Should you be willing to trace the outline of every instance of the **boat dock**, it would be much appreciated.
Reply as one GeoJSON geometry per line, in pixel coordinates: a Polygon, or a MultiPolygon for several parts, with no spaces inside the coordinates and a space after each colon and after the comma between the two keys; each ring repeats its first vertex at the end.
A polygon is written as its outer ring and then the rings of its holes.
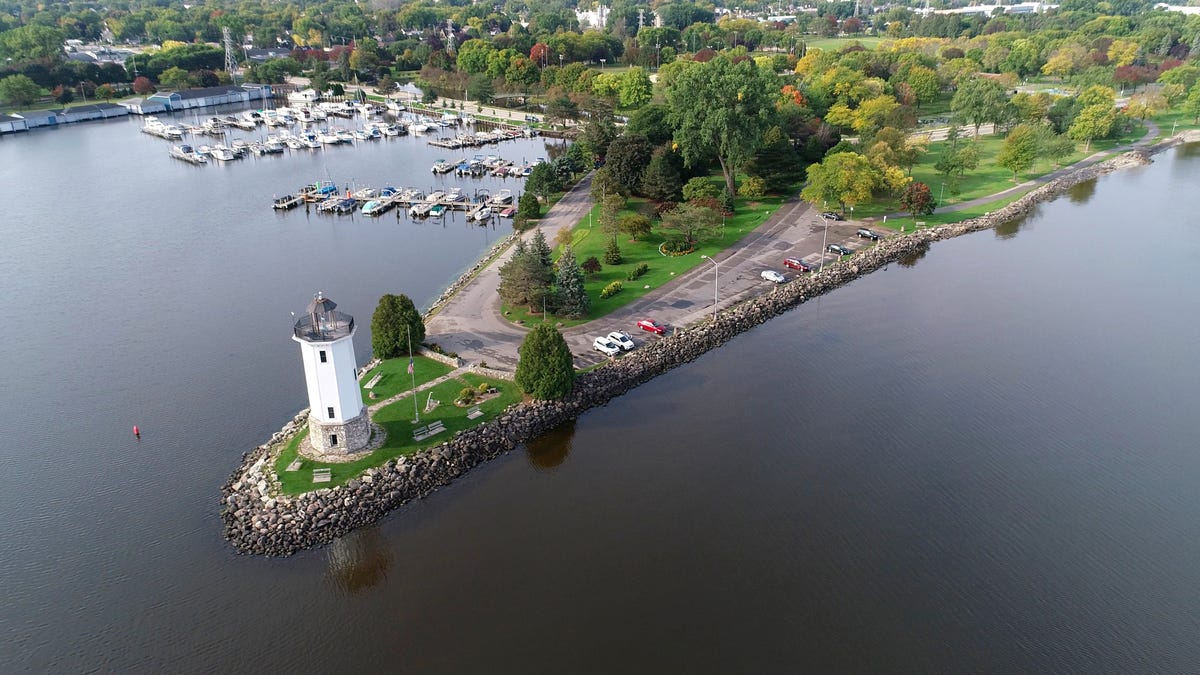
{"type": "Polygon", "coordinates": [[[275,199],[272,205],[274,209],[285,210],[304,202],[309,209],[314,203],[318,213],[344,214],[358,212],[368,216],[377,216],[398,207],[412,217],[417,218],[442,216],[449,211],[462,211],[468,215],[468,219],[484,222],[492,215],[509,218],[515,210],[515,199],[511,190],[500,190],[494,195],[482,189],[470,198],[458,191],[444,192],[436,191],[427,195],[419,189],[389,187],[379,191],[367,187],[353,192],[341,193],[331,183],[322,182],[304,186],[296,194],[275,199]]]}

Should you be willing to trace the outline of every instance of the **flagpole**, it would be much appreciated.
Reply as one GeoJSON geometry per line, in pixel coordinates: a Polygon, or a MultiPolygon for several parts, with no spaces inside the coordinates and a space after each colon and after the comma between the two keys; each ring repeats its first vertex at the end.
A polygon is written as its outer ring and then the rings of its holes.
{"type": "Polygon", "coordinates": [[[420,420],[419,415],[418,406],[415,394],[415,369],[413,363],[413,356],[411,344],[411,326],[406,326],[406,330],[408,337],[408,348],[410,355],[409,372],[412,377],[412,396],[414,403],[414,411],[415,419],[414,423],[419,423],[420,420]]]}

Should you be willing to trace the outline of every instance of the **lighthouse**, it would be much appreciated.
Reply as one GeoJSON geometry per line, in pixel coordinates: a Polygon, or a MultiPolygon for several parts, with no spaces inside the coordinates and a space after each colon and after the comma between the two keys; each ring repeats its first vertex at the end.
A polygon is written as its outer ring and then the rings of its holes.
{"type": "Polygon", "coordinates": [[[363,449],[370,441],[371,427],[356,375],[357,364],[352,340],[355,330],[355,320],[349,315],[335,310],[336,304],[318,292],[308,306],[306,313],[295,321],[293,340],[300,344],[309,400],[309,442],[316,454],[347,454],[363,449]]]}

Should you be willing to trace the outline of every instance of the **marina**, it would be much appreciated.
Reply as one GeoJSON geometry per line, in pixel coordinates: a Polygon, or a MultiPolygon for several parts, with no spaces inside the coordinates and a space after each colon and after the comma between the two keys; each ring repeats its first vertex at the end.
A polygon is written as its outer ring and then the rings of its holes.
{"type": "MultiPolygon", "coordinates": [[[[169,155],[194,164],[223,163],[251,156],[282,155],[289,150],[302,151],[379,141],[413,135],[427,137],[427,145],[445,149],[473,148],[512,140],[533,138],[539,134],[532,128],[477,120],[445,111],[439,119],[372,104],[353,104],[349,102],[321,102],[295,107],[243,111],[239,114],[216,114],[202,121],[196,116],[192,122],[167,123],[155,116],[146,117],[141,132],[173,141],[204,136],[219,138],[220,142],[212,146],[195,143],[191,152],[180,152],[175,146],[169,155]],[[250,138],[242,133],[266,130],[268,134],[250,138]]],[[[516,165],[512,162],[488,165],[477,155],[475,160],[439,160],[430,168],[433,173],[477,177],[490,176],[527,176],[532,165],[516,165]]]]}

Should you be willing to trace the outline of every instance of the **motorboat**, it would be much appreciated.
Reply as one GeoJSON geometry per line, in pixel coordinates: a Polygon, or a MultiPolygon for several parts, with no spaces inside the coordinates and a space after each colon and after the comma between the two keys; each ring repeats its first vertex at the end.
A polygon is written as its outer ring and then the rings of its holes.
{"type": "Polygon", "coordinates": [[[489,199],[489,203],[499,205],[503,205],[510,204],[513,199],[513,194],[511,190],[507,189],[503,189],[489,199]]]}
{"type": "Polygon", "coordinates": [[[486,223],[492,214],[492,210],[490,207],[485,205],[477,210],[472,214],[475,221],[481,223],[486,223]]]}
{"type": "Polygon", "coordinates": [[[278,197],[273,200],[272,208],[278,210],[287,210],[297,206],[304,201],[300,196],[288,194],[282,197],[278,197]]]}
{"type": "Polygon", "coordinates": [[[438,159],[431,168],[431,171],[436,174],[443,174],[448,173],[454,170],[455,166],[456,165],[443,159],[438,159]]]}
{"type": "Polygon", "coordinates": [[[236,160],[237,156],[231,149],[221,145],[211,147],[210,151],[210,155],[215,159],[221,162],[226,162],[236,160]]]}
{"type": "Polygon", "coordinates": [[[203,155],[195,151],[193,147],[184,143],[183,145],[172,146],[170,153],[171,156],[184,161],[195,164],[202,164],[207,163],[207,158],[203,155]]]}

